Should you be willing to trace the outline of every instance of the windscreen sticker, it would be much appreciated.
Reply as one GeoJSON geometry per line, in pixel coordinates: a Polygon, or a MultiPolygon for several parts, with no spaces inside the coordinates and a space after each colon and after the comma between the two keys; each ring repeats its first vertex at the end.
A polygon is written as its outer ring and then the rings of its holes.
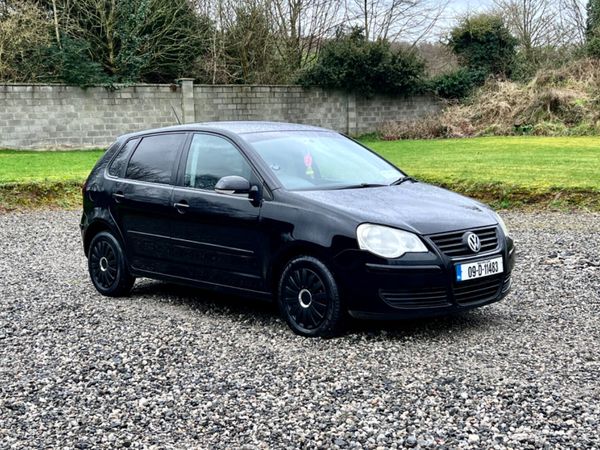
{"type": "Polygon", "coordinates": [[[304,155],[304,163],[306,167],[306,175],[312,177],[314,176],[314,171],[312,167],[313,162],[312,155],[308,153],[304,155]]]}

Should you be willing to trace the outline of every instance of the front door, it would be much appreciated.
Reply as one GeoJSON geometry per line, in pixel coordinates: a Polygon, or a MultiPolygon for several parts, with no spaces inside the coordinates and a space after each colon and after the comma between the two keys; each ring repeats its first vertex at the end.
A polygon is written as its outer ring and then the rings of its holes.
{"type": "Polygon", "coordinates": [[[215,185],[221,177],[235,175],[245,177],[252,185],[261,186],[259,179],[242,153],[232,142],[221,136],[205,133],[195,133],[192,138],[189,149],[180,166],[179,186],[174,186],[173,199],[175,210],[172,231],[174,256],[177,260],[179,276],[211,286],[226,286],[248,291],[266,292],[266,288],[260,262],[263,254],[264,239],[259,228],[260,205],[249,200],[248,195],[229,195],[215,192],[215,185]]]}

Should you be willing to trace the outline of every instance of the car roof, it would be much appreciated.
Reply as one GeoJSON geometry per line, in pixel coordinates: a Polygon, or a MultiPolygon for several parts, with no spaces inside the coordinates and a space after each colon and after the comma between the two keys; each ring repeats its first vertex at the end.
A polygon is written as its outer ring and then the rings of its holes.
{"type": "Polygon", "coordinates": [[[124,134],[118,138],[125,139],[152,133],[168,131],[219,131],[241,135],[253,133],[272,132],[301,131],[323,131],[331,132],[332,130],[309,125],[282,122],[266,121],[214,121],[172,126],[146,130],[124,134]]]}

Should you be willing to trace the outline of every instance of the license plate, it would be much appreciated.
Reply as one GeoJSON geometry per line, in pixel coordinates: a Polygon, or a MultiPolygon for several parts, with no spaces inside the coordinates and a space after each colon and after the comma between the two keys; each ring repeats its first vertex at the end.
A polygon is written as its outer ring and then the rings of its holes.
{"type": "Polygon", "coordinates": [[[456,265],[456,279],[458,282],[463,281],[490,276],[503,272],[503,261],[502,257],[496,257],[496,258],[485,260],[466,263],[456,265]]]}

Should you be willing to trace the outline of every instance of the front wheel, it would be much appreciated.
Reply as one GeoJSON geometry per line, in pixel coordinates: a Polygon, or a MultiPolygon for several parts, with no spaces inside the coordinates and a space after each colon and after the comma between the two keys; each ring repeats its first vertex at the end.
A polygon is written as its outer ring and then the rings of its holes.
{"type": "Polygon", "coordinates": [[[118,240],[110,232],[100,232],[91,240],[88,256],[88,268],[91,279],[95,287],[102,295],[114,297],[128,295],[136,279],[129,272],[126,266],[124,252],[118,240]]]}
{"type": "Polygon", "coordinates": [[[338,334],[342,331],[346,313],[343,309],[337,285],[331,272],[325,264],[316,258],[307,256],[301,256],[290,261],[283,271],[280,279],[278,291],[278,301],[280,312],[292,330],[297,334],[309,337],[330,337],[338,334]]]}

